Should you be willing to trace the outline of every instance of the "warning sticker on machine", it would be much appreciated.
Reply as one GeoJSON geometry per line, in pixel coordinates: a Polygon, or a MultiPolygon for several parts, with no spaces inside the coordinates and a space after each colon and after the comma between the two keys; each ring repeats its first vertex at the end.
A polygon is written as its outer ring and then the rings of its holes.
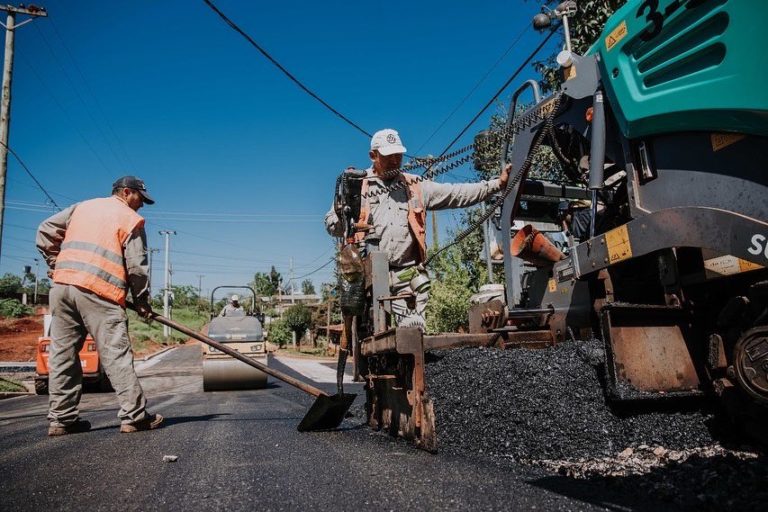
{"type": "Polygon", "coordinates": [[[605,39],[605,43],[607,51],[609,51],[619,42],[627,35],[627,26],[626,21],[622,21],[617,28],[614,29],[605,39]]]}
{"type": "Polygon", "coordinates": [[[612,230],[605,233],[606,244],[610,263],[612,264],[632,257],[632,250],[627,228],[626,225],[620,227],[612,230]]]}
{"type": "Polygon", "coordinates": [[[762,268],[762,266],[736,257],[731,255],[727,255],[709,259],[704,261],[704,268],[708,271],[721,276],[725,276],[762,268]]]}
{"type": "Polygon", "coordinates": [[[548,282],[548,289],[550,293],[552,293],[556,292],[557,288],[557,283],[555,279],[551,278],[550,278],[548,282]]]}
{"type": "Polygon", "coordinates": [[[712,148],[714,152],[718,151],[743,139],[747,136],[743,134],[715,133],[711,133],[711,142],[712,148]]]}

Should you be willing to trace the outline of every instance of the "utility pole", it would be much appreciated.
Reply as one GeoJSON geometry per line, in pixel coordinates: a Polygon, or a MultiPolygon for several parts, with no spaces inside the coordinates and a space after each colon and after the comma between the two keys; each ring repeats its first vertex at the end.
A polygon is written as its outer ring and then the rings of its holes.
{"type": "Polygon", "coordinates": [[[198,310],[199,312],[201,308],[202,292],[202,278],[206,276],[204,275],[198,275],[199,282],[198,291],[198,310]]]}
{"type": "Polygon", "coordinates": [[[294,292],[294,288],[295,282],[294,283],[293,264],[293,258],[290,258],[290,272],[291,294],[291,304],[295,304],[294,292]]]}
{"type": "MultiPolygon", "coordinates": [[[[165,277],[165,282],[163,298],[163,314],[167,319],[169,315],[169,308],[170,278],[169,256],[170,248],[170,235],[176,235],[176,231],[162,230],[158,234],[165,236],[165,263],[164,267],[165,277]]],[[[163,335],[166,341],[170,334],[170,328],[164,325],[163,330],[163,335]]]]}
{"type": "MultiPolygon", "coordinates": [[[[47,16],[45,9],[33,6],[23,7],[14,7],[10,5],[0,5],[0,11],[7,11],[7,20],[5,24],[0,23],[6,29],[5,52],[2,82],[2,95],[0,101],[0,242],[2,238],[2,233],[4,222],[5,197],[10,117],[12,73],[13,69],[14,41],[15,30],[20,27],[32,21],[34,17],[47,16]],[[15,23],[16,14],[28,15],[32,17],[17,25],[15,23]]],[[[0,244],[0,252],[2,247],[0,244]]]]}
{"type": "Polygon", "coordinates": [[[35,264],[35,278],[34,295],[33,304],[37,305],[38,290],[38,286],[39,276],[38,278],[39,270],[39,260],[38,258],[34,258],[35,264]]]}
{"type": "Polygon", "coordinates": [[[150,248],[149,250],[148,248],[149,262],[149,271],[148,275],[149,281],[149,285],[148,289],[150,292],[150,299],[151,297],[151,287],[152,281],[153,253],[157,253],[161,250],[159,249],[154,249],[150,248]]]}

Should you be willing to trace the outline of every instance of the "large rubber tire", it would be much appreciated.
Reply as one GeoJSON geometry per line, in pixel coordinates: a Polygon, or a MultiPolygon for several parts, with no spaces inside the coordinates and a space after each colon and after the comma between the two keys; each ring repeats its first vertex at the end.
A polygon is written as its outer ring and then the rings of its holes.
{"type": "Polygon", "coordinates": [[[98,382],[98,392],[114,392],[114,389],[108,377],[103,368],[100,368],[100,378],[98,382]]]}
{"type": "Polygon", "coordinates": [[[47,395],[49,390],[48,383],[48,378],[35,378],[34,383],[36,395],[47,395]]]}

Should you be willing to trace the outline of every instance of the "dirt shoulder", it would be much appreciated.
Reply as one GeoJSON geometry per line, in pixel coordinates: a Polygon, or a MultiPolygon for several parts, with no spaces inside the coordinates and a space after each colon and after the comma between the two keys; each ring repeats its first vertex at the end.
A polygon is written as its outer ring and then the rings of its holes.
{"type": "Polygon", "coordinates": [[[36,350],[38,339],[43,334],[43,314],[34,316],[19,318],[0,318],[0,361],[34,361],[36,356],[36,350]]]}
{"type": "MultiPolygon", "coordinates": [[[[37,315],[23,318],[0,318],[0,361],[27,362],[34,362],[36,358],[36,352],[39,337],[43,334],[44,315],[37,315]]],[[[142,358],[159,351],[168,346],[153,340],[146,340],[139,342],[132,342],[133,351],[136,358],[142,358]]]]}

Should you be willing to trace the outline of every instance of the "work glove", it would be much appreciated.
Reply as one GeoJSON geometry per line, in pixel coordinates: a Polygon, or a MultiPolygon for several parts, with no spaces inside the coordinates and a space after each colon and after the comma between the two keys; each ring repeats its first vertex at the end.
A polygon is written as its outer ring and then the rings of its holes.
{"type": "Polygon", "coordinates": [[[149,303],[146,297],[134,300],[136,308],[137,313],[143,318],[147,319],[151,318],[153,312],[149,303]]]}

